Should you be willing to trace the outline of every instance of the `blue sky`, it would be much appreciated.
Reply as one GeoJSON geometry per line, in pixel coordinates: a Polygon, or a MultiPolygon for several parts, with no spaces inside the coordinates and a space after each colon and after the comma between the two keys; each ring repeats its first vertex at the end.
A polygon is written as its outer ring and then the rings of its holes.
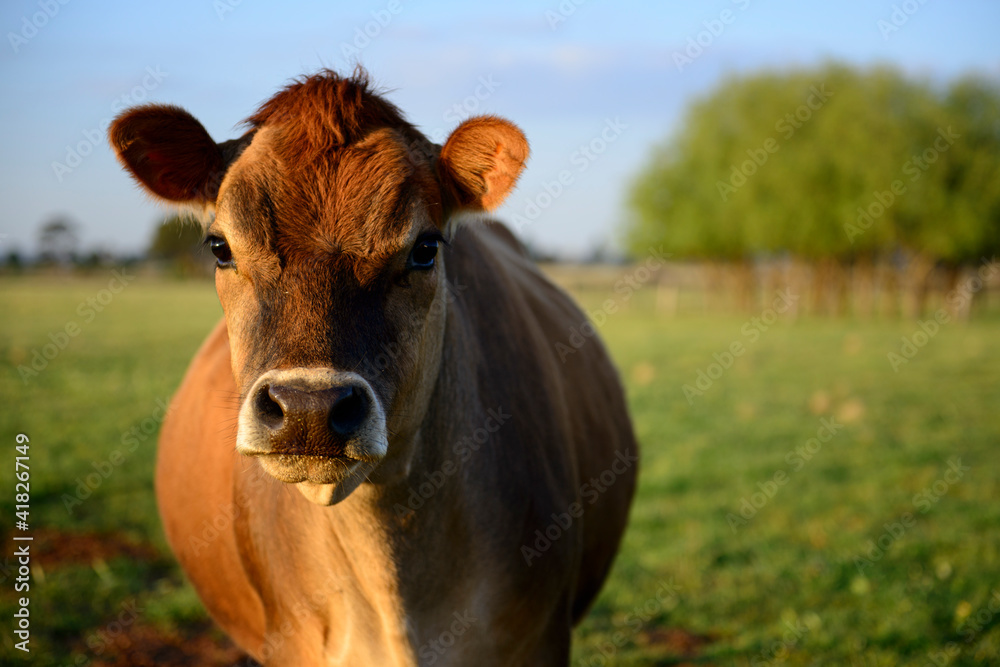
{"type": "Polygon", "coordinates": [[[82,247],[134,252],[146,246],[166,209],[148,200],[119,169],[103,136],[112,115],[127,103],[166,102],[191,110],[219,142],[237,135],[236,124],[292,77],[326,66],[345,71],[359,60],[389,95],[427,135],[441,139],[467,114],[495,113],[520,124],[532,144],[532,157],[518,189],[497,216],[522,222],[520,235],[542,248],[569,256],[616,244],[628,214],[623,204],[628,185],[653,146],[674,131],[686,105],[731,74],[766,68],[790,68],[837,60],[860,65],[890,63],[912,74],[943,81],[971,71],[1000,78],[1000,4],[994,0],[842,0],[838,2],[715,0],[704,2],[644,2],[593,0],[512,1],[501,3],[376,1],[266,3],[261,0],[186,0],[164,3],[6,0],[0,9],[0,74],[2,78],[0,186],[5,204],[0,215],[0,250],[35,251],[38,227],[54,215],[66,214],[80,225],[82,247]],[[674,58],[702,33],[703,53],[679,68],[674,58]],[[559,196],[548,197],[552,182],[568,169],[572,177],[559,196]],[[886,31],[895,14],[898,30],[886,31]]]}

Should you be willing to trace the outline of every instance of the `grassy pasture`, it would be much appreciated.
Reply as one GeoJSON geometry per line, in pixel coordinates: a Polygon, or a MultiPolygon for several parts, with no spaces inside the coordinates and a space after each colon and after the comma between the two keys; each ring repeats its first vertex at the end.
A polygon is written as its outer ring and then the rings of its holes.
{"type": "MultiPolygon", "coordinates": [[[[585,288],[576,296],[603,323],[598,329],[621,368],[643,452],[639,491],[625,543],[609,583],[575,638],[575,665],[733,664],[1000,665],[1000,352],[1000,318],[988,312],[969,323],[945,323],[897,372],[886,358],[921,329],[915,322],[775,318],[773,325],[755,324],[749,316],[657,316],[652,292],[615,293],[610,285],[585,288]],[[730,360],[726,355],[738,341],[744,351],[730,360]]],[[[0,480],[0,607],[2,664],[30,664],[13,647],[10,618],[16,606],[14,548],[14,434],[30,435],[33,557],[31,664],[232,664],[239,656],[208,624],[196,598],[175,566],[161,534],[152,493],[156,430],[162,410],[203,337],[221,312],[210,282],[164,282],[140,276],[101,304],[110,275],[98,279],[0,279],[0,436],[4,450],[0,480]],[[22,379],[18,371],[72,323],[65,345],[38,375],[22,379]]]]}

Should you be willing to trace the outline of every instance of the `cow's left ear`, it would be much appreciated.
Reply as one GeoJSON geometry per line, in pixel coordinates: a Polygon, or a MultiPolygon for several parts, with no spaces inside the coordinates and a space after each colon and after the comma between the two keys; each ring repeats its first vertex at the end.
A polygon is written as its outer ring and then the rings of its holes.
{"type": "Polygon", "coordinates": [[[145,105],[128,110],[116,118],[109,129],[109,140],[119,159],[127,169],[148,192],[171,203],[204,206],[214,204],[226,169],[242,147],[248,142],[252,132],[239,139],[217,144],[199,122],[184,109],[166,105],[145,105]]]}
{"type": "Polygon", "coordinates": [[[496,209],[512,191],[529,155],[528,142],[519,128],[507,120],[492,116],[481,116],[468,119],[456,128],[442,147],[438,161],[438,175],[446,194],[455,208],[476,211],[486,211],[496,209]]]}

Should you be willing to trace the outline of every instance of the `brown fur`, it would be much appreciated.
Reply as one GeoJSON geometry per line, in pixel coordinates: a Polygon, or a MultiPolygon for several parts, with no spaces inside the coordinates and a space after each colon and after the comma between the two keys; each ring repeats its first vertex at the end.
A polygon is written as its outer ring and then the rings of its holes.
{"type": "Polygon", "coordinates": [[[637,453],[618,377],[599,341],[591,340],[561,364],[554,347],[586,319],[562,292],[543,279],[506,228],[490,223],[455,229],[455,215],[496,208],[513,187],[528,155],[527,141],[512,123],[492,116],[467,120],[439,147],[427,141],[372,89],[363,73],[350,79],[324,72],[294,83],[260,107],[242,139],[209,147],[203,127],[183,110],[145,106],[120,117],[111,128],[112,145],[140,183],[162,199],[213,206],[217,214],[208,231],[229,241],[234,266],[217,270],[216,284],[226,317],[196,357],[164,423],[157,470],[157,494],[169,541],[210,612],[241,646],[267,665],[568,664],[571,627],[582,617],[608,573],[627,518],[637,468],[623,458],[637,453]],[[281,458],[270,454],[256,406],[270,376],[308,388],[327,381],[359,383],[377,405],[348,447],[315,430],[322,420],[294,430],[281,458]],[[430,232],[451,237],[432,268],[415,270],[407,263],[411,247],[430,232]],[[537,559],[522,551],[575,502],[586,508],[537,559]],[[475,619],[445,652],[433,642],[456,623],[454,613],[475,619]],[[591,502],[584,489],[612,468],[616,479],[591,502]],[[198,541],[199,532],[221,522],[217,538],[198,541]],[[432,480],[433,493],[414,496],[432,480]],[[233,446],[258,458],[239,457],[233,446]]]}
{"type": "Polygon", "coordinates": [[[200,124],[184,110],[177,107],[157,105],[145,105],[132,110],[118,120],[110,129],[110,141],[119,158],[137,180],[149,192],[171,203],[186,203],[194,201],[200,204],[214,202],[225,165],[224,154],[200,124]]]}

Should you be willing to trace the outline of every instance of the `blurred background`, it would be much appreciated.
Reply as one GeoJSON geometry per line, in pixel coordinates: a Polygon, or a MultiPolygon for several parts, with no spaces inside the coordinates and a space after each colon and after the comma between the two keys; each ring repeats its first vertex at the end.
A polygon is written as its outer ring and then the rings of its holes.
{"type": "Polygon", "coordinates": [[[10,451],[11,472],[0,476],[0,607],[7,618],[14,610],[15,433],[31,437],[32,654],[23,655],[6,629],[0,640],[3,663],[48,665],[245,664],[239,651],[214,629],[164,544],[151,491],[156,437],[168,401],[194,351],[221,313],[198,230],[143,195],[117,164],[104,138],[111,118],[129,106],[159,101],[188,108],[219,142],[236,136],[257,105],[295,77],[326,66],[344,72],[361,63],[414,124],[439,143],[466,117],[489,112],[514,120],[530,139],[533,155],[515,193],[498,212],[552,277],[575,296],[590,317],[553,347],[565,364],[595,331],[606,341],[622,372],[645,458],[632,522],[611,580],[575,638],[575,665],[951,665],[1000,664],[1000,353],[1000,39],[1000,4],[987,1],[908,0],[835,3],[739,0],[652,3],[561,0],[480,5],[383,0],[343,3],[200,0],[163,4],[18,0],[3,4],[0,192],[0,434],[10,451]]]}

